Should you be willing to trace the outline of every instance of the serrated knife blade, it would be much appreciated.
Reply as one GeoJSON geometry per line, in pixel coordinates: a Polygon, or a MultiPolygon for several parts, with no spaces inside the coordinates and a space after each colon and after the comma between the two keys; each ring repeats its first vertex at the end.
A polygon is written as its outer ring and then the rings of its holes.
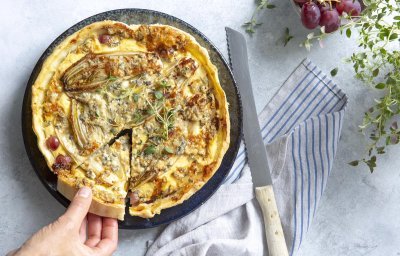
{"type": "Polygon", "coordinates": [[[266,149],[263,142],[255,104],[248,64],[248,59],[246,41],[244,37],[241,33],[230,28],[226,27],[227,40],[228,44],[228,51],[233,74],[239,89],[242,100],[243,112],[243,130],[246,150],[248,162],[252,176],[253,183],[255,187],[255,194],[262,210],[268,247],[269,255],[274,256],[287,256],[288,252],[276,203],[272,185],[272,181],[267,158],[266,149]]]}

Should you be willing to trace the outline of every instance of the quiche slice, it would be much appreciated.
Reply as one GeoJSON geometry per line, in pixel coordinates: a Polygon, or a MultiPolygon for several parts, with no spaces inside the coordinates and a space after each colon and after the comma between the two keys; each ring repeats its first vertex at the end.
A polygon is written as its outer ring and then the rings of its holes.
{"type": "Polygon", "coordinates": [[[61,169],[58,174],[57,190],[67,198],[71,200],[79,188],[83,186],[89,186],[92,190],[93,196],[93,200],[89,211],[101,216],[106,216],[123,220],[125,212],[125,200],[127,193],[128,181],[130,174],[130,142],[129,135],[124,135],[116,140],[112,145],[106,145],[87,158],[85,162],[78,166],[72,166],[70,170],[67,168],[61,169]]]}
{"type": "Polygon", "coordinates": [[[159,24],[149,25],[129,25],[112,21],[102,21],[86,26],[61,42],[46,59],[32,89],[33,128],[38,138],[38,145],[52,171],[58,175],[58,190],[68,198],[72,197],[77,188],[84,185],[93,187],[94,199],[91,211],[100,215],[123,219],[124,199],[129,189],[130,205],[129,214],[150,219],[164,209],[181,203],[200,189],[216,172],[229,145],[230,129],[228,107],[225,94],[219,82],[217,69],[212,63],[206,50],[200,46],[192,36],[176,28],[159,24]],[[100,159],[111,154],[121,168],[100,159]],[[133,132],[131,141],[119,135],[126,130],[133,132]],[[131,154],[120,148],[132,148],[131,154]]]}

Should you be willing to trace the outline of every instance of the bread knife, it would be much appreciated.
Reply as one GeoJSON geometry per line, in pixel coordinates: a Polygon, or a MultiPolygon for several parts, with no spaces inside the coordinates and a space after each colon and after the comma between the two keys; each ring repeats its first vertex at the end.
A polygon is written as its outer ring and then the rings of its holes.
{"type": "Polygon", "coordinates": [[[226,27],[229,56],[234,77],[236,81],[242,101],[243,111],[243,128],[244,138],[248,162],[252,177],[256,198],[261,208],[263,217],[268,250],[270,256],[287,256],[288,252],[282,227],[273,190],[272,183],[265,146],[262,137],[258,120],[252,88],[251,80],[249,71],[247,51],[245,38],[241,33],[230,28],[226,27]]]}

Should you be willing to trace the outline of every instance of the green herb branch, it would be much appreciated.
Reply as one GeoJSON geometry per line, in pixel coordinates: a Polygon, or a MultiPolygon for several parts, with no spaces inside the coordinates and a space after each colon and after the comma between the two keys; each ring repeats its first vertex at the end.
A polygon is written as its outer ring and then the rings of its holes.
{"type": "MultiPolygon", "coordinates": [[[[400,6],[396,1],[386,0],[364,0],[365,8],[360,17],[351,17],[344,14],[345,24],[340,27],[340,33],[345,34],[348,38],[352,38],[352,29],[357,30],[360,51],[352,54],[346,61],[352,65],[355,72],[355,77],[370,86],[385,92],[380,99],[375,99],[375,103],[364,115],[363,121],[360,126],[360,131],[368,137],[370,142],[367,148],[365,156],[361,159],[352,161],[348,164],[355,166],[361,163],[366,164],[372,173],[377,165],[377,156],[385,153],[386,146],[398,144],[400,140],[400,131],[395,120],[400,115],[400,53],[399,49],[400,21],[400,6]]],[[[322,27],[318,33],[310,33],[301,45],[310,51],[313,41],[322,41],[327,35],[322,27]]]]}
{"type": "MultiPolygon", "coordinates": [[[[366,8],[360,18],[351,24],[359,31],[359,47],[362,49],[347,59],[347,63],[351,63],[358,79],[364,82],[370,86],[383,91],[383,96],[379,99],[375,99],[375,104],[365,113],[360,129],[371,141],[366,151],[366,155],[364,158],[350,162],[349,164],[355,166],[361,163],[366,164],[372,173],[376,167],[377,155],[384,154],[387,146],[399,143],[400,133],[396,120],[399,116],[400,112],[400,53],[399,49],[400,21],[400,6],[394,1],[388,1],[370,0],[365,2],[366,8]]],[[[351,38],[351,33],[348,27],[346,30],[346,35],[351,38]]]]}
{"type": "Polygon", "coordinates": [[[268,0],[257,0],[257,6],[252,15],[250,21],[247,22],[243,24],[244,29],[245,27],[246,32],[250,34],[251,36],[255,31],[255,30],[258,26],[262,25],[262,23],[258,23],[256,19],[259,12],[264,9],[271,9],[275,8],[275,5],[271,4],[270,4],[268,0]]]}

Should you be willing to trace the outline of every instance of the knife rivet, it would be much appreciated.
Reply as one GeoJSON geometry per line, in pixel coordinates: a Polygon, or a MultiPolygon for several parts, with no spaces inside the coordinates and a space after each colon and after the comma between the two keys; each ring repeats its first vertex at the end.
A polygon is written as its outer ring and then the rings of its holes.
{"type": "Polygon", "coordinates": [[[277,231],[276,230],[275,235],[279,235],[279,232],[277,231]]]}

